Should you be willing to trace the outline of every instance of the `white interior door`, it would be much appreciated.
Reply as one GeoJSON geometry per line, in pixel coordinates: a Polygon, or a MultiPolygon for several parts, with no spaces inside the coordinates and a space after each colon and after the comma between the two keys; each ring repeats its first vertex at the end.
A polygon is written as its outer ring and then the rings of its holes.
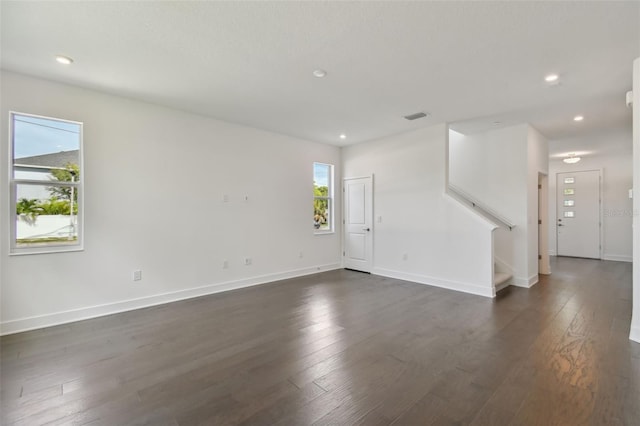
{"type": "Polygon", "coordinates": [[[558,256],[567,256],[600,259],[600,229],[601,223],[600,210],[600,187],[601,175],[599,170],[585,171],[557,174],[557,252],[558,256]]]}
{"type": "Polygon", "coordinates": [[[344,266],[347,268],[370,273],[372,262],[372,178],[370,177],[358,178],[344,179],[344,239],[344,266]]]}

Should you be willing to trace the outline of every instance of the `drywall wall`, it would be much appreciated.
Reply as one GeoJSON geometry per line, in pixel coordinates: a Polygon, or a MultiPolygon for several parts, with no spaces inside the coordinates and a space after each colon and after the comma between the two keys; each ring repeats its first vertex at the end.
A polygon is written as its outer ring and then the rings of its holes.
{"type": "Polygon", "coordinates": [[[526,123],[476,134],[465,135],[450,130],[449,159],[449,179],[451,183],[474,197],[492,210],[498,212],[516,226],[510,232],[501,229],[495,232],[495,254],[500,261],[512,268],[515,285],[529,287],[537,282],[537,176],[539,171],[545,171],[546,140],[526,123]]]}
{"type": "Polygon", "coordinates": [[[549,159],[548,142],[546,138],[531,126],[528,126],[527,141],[528,158],[527,176],[527,224],[528,246],[527,254],[528,270],[528,280],[530,285],[538,281],[538,274],[539,262],[538,258],[539,252],[538,246],[539,242],[539,238],[538,234],[539,230],[538,220],[548,220],[548,218],[539,218],[539,196],[538,192],[539,178],[539,174],[548,175],[549,171],[549,159]]]}
{"type": "Polygon", "coordinates": [[[431,127],[366,143],[343,148],[343,176],[350,177],[373,175],[374,200],[374,240],[373,273],[488,296],[494,296],[492,281],[492,234],[493,226],[445,194],[447,143],[448,130],[444,123],[431,127]]]}
{"type": "MultiPolygon", "coordinates": [[[[340,149],[174,110],[3,71],[1,77],[2,129],[7,129],[9,110],[84,122],[85,188],[85,250],[80,252],[15,256],[8,256],[8,197],[1,198],[2,332],[7,333],[85,318],[333,268],[340,267],[340,224],[334,234],[314,236],[312,224],[313,177],[312,164],[317,161],[336,165],[336,181],[340,182],[340,149]],[[132,282],[132,272],[135,268],[143,270],[142,281],[132,282]],[[244,257],[252,258],[251,266],[244,266],[244,257]],[[222,269],[226,259],[229,268],[222,269]]],[[[2,160],[0,171],[2,188],[8,188],[8,163],[2,160]]],[[[0,151],[8,152],[8,132],[3,130],[0,151]]],[[[336,213],[340,212],[340,197],[336,197],[336,213]]]]}
{"type": "Polygon", "coordinates": [[[633,68],[633,171],[633,186],[634,190],[633,207],[634,214],[633,217],[633,310],[630,334],[630,339],[640,343],[640,213],[640,196],[637,195],[640,191],[640,57],[634,61],[633,68]]]}
{"type": "Polygon", "coordinates": [[[549,229],[549,252],[555,255],[557,251],[557,204],[556,179],[557,173],[590,170],[602,170],[602,255],[605,260],[632,261],[632,201],[629,197],[629,191],[632,187],[633,174],[632,149],[632,134],[628,131],[611,131],[589,135],[584,137],[552,141],[553,151],[561,154],[554,155],[550,162],[549,197],[549,218],[552,225],[549,229]],[[562,153],[571,153],[582,152],[581,161],[575,164],[567,164],[562,161],[562,153]]]}

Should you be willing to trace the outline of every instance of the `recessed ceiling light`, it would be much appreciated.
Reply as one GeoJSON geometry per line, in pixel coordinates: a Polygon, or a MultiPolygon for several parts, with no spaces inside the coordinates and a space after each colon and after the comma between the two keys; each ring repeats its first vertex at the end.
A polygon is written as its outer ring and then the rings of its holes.
{"type": "Polygon", "coordinates": [[[583,121],[584,119],[584,117],[580,115],[576,115],[578,116],[575,116],[573,120],[577,122],[583,121]]]}
{"type": "Polygon", "coordinates": [[[545,81],[549,83],[555,82],[559,79],[559,75],[557,74],[547,74],[549,75],[545,76],[545,81]]]}
{"type": "Polygon", "coordinates": [[[322,78],[326,76],[327,72],[321,69],[317,69],[313,71],[313,76],[318,78],[322,78]]]}
{"type": "Polygon", "coordinates": [[[70,65],[72,62],[73,64],[73,59],[69,57],[60,55],[57,55],[56,58],[55,58],[58,63],[65,65],[70,65]]]}
{"type": "Polygon", "coordinates": [[[339,138],[343,140],[346,139],[346,135],[345,134],[341,134],[340,133],[339,138]]]}

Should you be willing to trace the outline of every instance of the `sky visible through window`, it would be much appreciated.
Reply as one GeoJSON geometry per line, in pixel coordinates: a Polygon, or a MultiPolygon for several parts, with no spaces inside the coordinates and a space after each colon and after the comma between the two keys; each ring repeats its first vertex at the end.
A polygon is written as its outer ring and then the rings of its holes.
{"type": "Polygon", "coordinates": [[[314,181],[317,186],[327,186],[328,188],[329,182],[329,173],[330,167],[324,164],[314,163],[314,181]]]}
{"type": "Polygon", "coordinates": [[[70,151],[79,149],[79,139],[80,125],[73,123],[21,115],[17,114],[14,117],[14,158],[20,158],[55,153],[62,151],[70,151]]]}

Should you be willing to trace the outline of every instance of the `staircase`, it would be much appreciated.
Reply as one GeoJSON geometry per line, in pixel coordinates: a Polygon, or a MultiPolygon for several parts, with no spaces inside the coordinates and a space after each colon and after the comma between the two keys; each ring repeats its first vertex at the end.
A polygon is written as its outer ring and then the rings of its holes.
{"type": "Polygon", "coordinates": [[[510,273],[495,271],[494,274],[493,282],[496,293],[501,290],[505,288],[511,284],[511,280],[513,277],[510,273]]]}

